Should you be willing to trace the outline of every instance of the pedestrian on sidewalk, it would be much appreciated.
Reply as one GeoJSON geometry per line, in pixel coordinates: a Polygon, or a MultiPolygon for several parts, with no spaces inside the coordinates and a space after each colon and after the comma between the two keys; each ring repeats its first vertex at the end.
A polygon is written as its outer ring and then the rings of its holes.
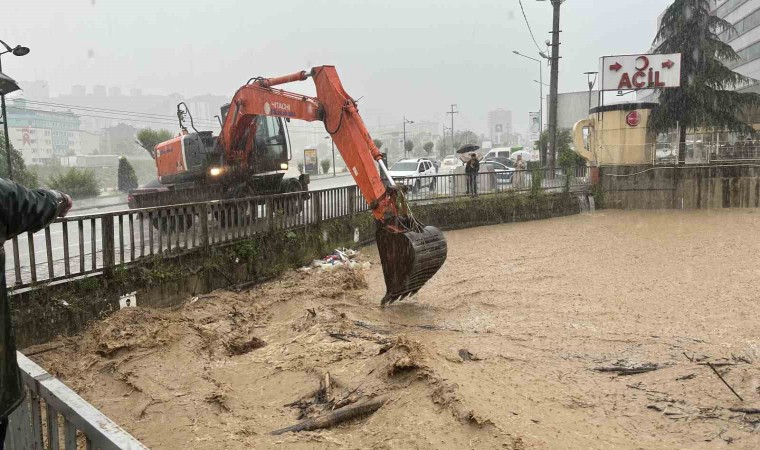
{"type": "Polygon", "coordinates": [[[67,194],[50,190],[31,190],[6,179],[0,178],[0,266],[2,273],[0,280],[0,450],[3,448],[8,424],[8,416],[20,405],[24,398],[24,389],[17,364],[14,333],[12,327],[12,315],[7,292],[5,272],[5,256],[3,248],[5,241],[25,232],[35,232],[45,227],[58,217],[64,217],[72,205],[72,200],[67,194]]]}
{"type": "Polygon", "coordinates": [[[527,168],[526,162],[522,159],[522,155],[518,154],[516,159],[515,168],[515,173],[513,177],[513,187],[516,189],[521,189],[525,188],[525,171],[527,168]]]}
{"type": "Polygon", "coordinates": [[[476,154],[472,152],[470,160],[466,164],[465,171],[467,175],[467,193],[473,195],[473,196],[477,195],[477,174],[478,174],[480,165],[476,154]]]}

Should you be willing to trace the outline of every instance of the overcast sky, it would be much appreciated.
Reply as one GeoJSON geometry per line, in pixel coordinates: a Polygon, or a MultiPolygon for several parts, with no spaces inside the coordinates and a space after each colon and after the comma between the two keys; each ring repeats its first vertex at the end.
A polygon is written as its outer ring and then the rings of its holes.
{"type": "MultiPolygon", "coordinates": [[[[4,0],[0,39],[32,48],[28,57],[3,56],[3,71],[18,80],[48,80],[53,94],[68,93],[73,84],[119,86],[125,91],[137,86],[147,93],[193,95],[208,93],[229,96],[251,76],[275,76],[325,64],[336,65],[348,92],[355,98],[362,97],[359,108],[369,125],[401,123],[402,116],[416,120],[444,121],[451,102],[460,105],[455,127],[485,132],[487,111],[500,107],[512,110],[516,131],[525,131],[528,111],[538,110],[538,63],[513,55],[513,49],[537,57],[537,49],[530,37],[517,0],[212,0],[4,0]]],[[[568,0],[562,5],[560,91],[586,90],[585,71],[596,70],[601,55],[638,53],[648,50],[655,32],[656,18],[672,0],[568,0]]],[[[537,41],[543,49],[551,27],[551,6],[548,1],[522,0],[537,41]]],[[[310,93],[314,90],[305,84],[288,86],[292,90],[310,93]]],[[[544,81],[548,84],[549,70],[544,66],[544,81]]]]}

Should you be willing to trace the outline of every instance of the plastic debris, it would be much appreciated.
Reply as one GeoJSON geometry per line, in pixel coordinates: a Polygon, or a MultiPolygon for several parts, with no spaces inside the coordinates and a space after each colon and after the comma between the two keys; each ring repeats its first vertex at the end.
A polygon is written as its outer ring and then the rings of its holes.
{"type": "Polygon", "coordinates": [[[356,270],[368,270],[372,265],[368,262],[362,262],[357,260],[360,252],[352,249],[343,248],[339,249],[335,249],[333,253],[321,259],[316,259],[308,266],[302,268],[299,270],[306,272],[313,270],[326,271],[332,271],[341,268],[348,268],[356,270]]]}

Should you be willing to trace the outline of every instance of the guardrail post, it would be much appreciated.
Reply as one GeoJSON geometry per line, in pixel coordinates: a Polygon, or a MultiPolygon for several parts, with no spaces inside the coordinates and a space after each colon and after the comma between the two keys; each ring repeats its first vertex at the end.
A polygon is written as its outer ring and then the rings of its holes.
{"type": "Polygon", "coordinates": [[[353,186],[348,189],[348,211],[349,217],[353,217],[355,213],[356,207],[356,192],[357,186],[353,186]]]}
{"type": "Polygon", "coordinates": [[[201,243],[202,247],[202,254],[209,254],[210,244],[209,238],[210,234],[209,232],[208,213],[208,203],[204,203],[200,205],[200,210],[199,214],[200,218],[201,243]]]}
{"type": "Polygon", "coordinates": [[[112,275],[115,267],[115,251],[114,228],[114,219],[113,215],[106,215],[101,218],[102,243],[103,265],[104,273],[107,275],[112,275]]]}
{"type": "Polygon", "coordinates": [[[274,203],[273,199],[270,195],[265,201],[267,218],[267,230],[270,231],[274,230],[275,226],[274,225],[274,203]]]}
{"type": "Polygon", "coordinates": [[[313,210],[314,217],[315,219],[315,223],[320,224],[322,221],[322,197],[320,192],[316,192],[311,194],[312,198],[313,210]]]}

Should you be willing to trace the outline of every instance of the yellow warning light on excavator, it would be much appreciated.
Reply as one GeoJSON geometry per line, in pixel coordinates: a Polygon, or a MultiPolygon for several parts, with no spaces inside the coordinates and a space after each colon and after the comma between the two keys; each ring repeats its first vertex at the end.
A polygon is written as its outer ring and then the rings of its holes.
{"type": "Polygon", "coordinates": [[[288,168],[288,163],[281,163],[280,165],[280,169],[283,170],[287,170],[288,168]]]}
{"type": "Polygon", "coordinates": [[[222,169],[218,167],[214,167],[210,169],[210,175],[214,177],[218,176],[222,173],[222,169]]]}

